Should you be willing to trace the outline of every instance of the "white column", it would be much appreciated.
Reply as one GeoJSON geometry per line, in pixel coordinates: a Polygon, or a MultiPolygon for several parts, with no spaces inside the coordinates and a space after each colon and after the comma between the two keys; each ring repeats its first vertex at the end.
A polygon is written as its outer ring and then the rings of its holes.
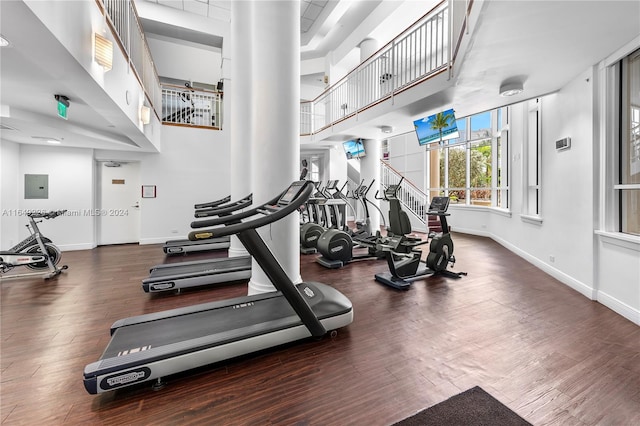
{"type": "MultiPolygon", "coordinates": [[[[235,201],[248,195],[252,192],[251,181],[252,170],[251,163],[251,156],[247,154],[251,149],[251,130],[253,126],[251,114],[246,113],[251,110],[252,98],[251,84],[252,80],[251,67],[252,59],[251,55],[253,26],[253,16],[249,1],[233,1],[231,5],[231,12],[230,33],[231,55],[230,78],[224,81],[224,93],[225,101],[229,107],[229,113],[225,118],[230,133],[231,153],[231,200],[235,201]]],[[[229,257],[248,255],[247,251],[234,234],[231,238],[231,244],[229,250],[229,257]]]]}
{"type": "MultiPolygon", "coordinates": [[[[381,148],[382,144],[380,139],[368,139],[363,141],[366,155],[360,159],[360,175],[367,185],[375,178],[375,182],[367,195],[367,199],[373,202],[379,208],[380,205],[379,200],[375,199],[376,191],[380,189],[380,164],[381,148]]],[[[371,229],[373,233],[380,229],[381,219],[378,210],[370,205],[369,208],[371,229]]]]}
{"type": "Polygon", "coordinates": [[[371,38],[367,38],[362,41],[359,46],[360,48],[360,63],[367,59],[372,55],[378,50],[378,41],[371,38]]]}
{"type": "MultiPolygon", "coordinates": [[[[299,177],[300,67],[300,2],[296,0],[279,1],[275,0],[250,1],[253,12],[252,67],[252,130],[250,154],[252,158],[252,183],[254,204],[261,204],[271,199],[286,188],[299,177]]],[[[295,213],[258,231],[261,235],[293,282],[300,282],[299,247],[299,215],[295,213]]],[[[266,276],[254,260],[248,294],[254,294],[275,290],[266,276]]]]}

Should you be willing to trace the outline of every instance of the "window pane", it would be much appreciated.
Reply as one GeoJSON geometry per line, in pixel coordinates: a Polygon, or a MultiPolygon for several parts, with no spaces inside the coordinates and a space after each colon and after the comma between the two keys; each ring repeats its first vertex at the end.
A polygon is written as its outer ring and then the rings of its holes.
{"type": "Polygon", "coordinates": [[[490,137],[492,133],[491,132],[491,111],[486,112],[482,113],[471,116],[471,133],[470,140],[473,140],[490,137]]]}
{"type": "Polygon", "coordinates": [[[622,232],[631,234],[640,235],[640,190],[622,190],[622,219],[623,223],[622,232]]]}
{"type": "Polygon", "coordinates": [[[508,208],[508,189],[506,189],[508,185],[508,166],[507,161],[509,156],[507,149],[507,132],[506,130],[502,132],[503,136],[498,136],[496,139],[496,183],[497,187],[496,196],[497,197],[495,205],[502,208],[508,208]]]}
{"type": "Polygon", "coordinates": [[[627,91],[629,102],[627,109],[628,115],[628,125],[626,137],[628,143],[623,143],[622,156],[623,154],[622,163],[623,167],[622,174],[622,184],[629,184],[640,183],[640,50],[629,57],[627,74],[628,78],[628,89],[627,91]]]}
{"type": "Polygon", "coordinates": [[[491,205],[491,187],[492,165],[492,148],[490,138],[471,145],[470,155],[471,205],[491,205]]]}
{"type": "Polygon", "coordinates": [[[450,139],[447,143],[450,145],[457,144],[466,141],[466,130],[467,126],[466,125],[467,121],[466,117],[461,119],[457,119],[456,121],[456,125],[458,129],[459,137],[450,139]]]}
{"type": "Polygon", "coordinates": [[[466,189],[466,147],[463,145],[447,148],[448,152],[448,183],[445,183],[444,167],[445,157],[441,155],[441,177],[441,186],[447,185],[446,186],[449,190],[449,196],[454,203],[465,203],[466,189]]]}

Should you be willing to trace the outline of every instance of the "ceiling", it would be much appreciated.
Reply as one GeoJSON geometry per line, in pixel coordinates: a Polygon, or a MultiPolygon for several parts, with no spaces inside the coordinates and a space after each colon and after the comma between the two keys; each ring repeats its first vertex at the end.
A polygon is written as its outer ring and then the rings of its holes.
{"type": "MultiPolygon", "coordinates": [[[[369,123],[361,123],[350,132],[366,137],[379,136],[379,125],[393,126],[395,134],[410,131],[412,120],[441,107],[455,107],[458,117],[555,91],[616,50],[640,35],[640,1],[475,1],[473,10],[481,12],[468,48],[460,54],[451,86],[437,95],[404,105],[369,123]],[[502,98],[497,94],[500,82],[515,77],[523,80],[525,92],[515,98],[502,98]]],[[[78,146],[117,150],[142,150],[147,149],[128,120],[62,47],[22,1],[0,1],[0,31],[12,44],[0,49],[0,70],[1,138],[20,143],[47,143],[33,136],[63,138],[62,146],[78,146]],[[66,93],[73,101],[67,122],[56,117],[54,93],[66,93]]],[[[403,29],[420,16],[419,11],[432,3],[413,1],[301,1],[301,59],[324,58],[327,54],[342,58],[368,36],[384,43],[400,32],[390,21],[403,29]]],[[[152,2],[207,17],[215,12],[216,20],[229,15],[230,2],[208,0],[136,0],[152,2]]],[[[149,28],[145,25],[147,31],[163,33],[211,48],[222,39],[167,24],[149,28]]]]}

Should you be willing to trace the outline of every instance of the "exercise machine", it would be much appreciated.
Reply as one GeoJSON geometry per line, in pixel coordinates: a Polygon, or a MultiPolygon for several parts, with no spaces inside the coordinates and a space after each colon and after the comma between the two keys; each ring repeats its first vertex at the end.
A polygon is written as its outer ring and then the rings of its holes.
{"type": "MultiPolygon", "coordinates": [[[[381,259],[385,257],[384,252],[380,251],[378,247],[380,241],[384,239],[378,230],[375,234],[371,234],[371,228],[369,223],[369,232],[348,232],[338,228],[329,229],[322,233],[318,239],[316,247],[320,255],[315,261],[327,268],[332,269],[340,268],[353,261],[368,259],[381,259]],[[365,253],[355,254],[353,249],[363,248],[365,253]]],[[[375,182],[373,180],[369,186],[359,185],[357,198],[366,199],[366,194],[375,182]]],[[[368,212],[367,201],[361,201],[365,207],[366,221],[369,221],[368,212]]]]}
{"type": "Polygon", "coordinates": [[[67,210],[56,210],[58,211],[40,212],[31,212],[27,213],[29,222],[26,226],[29,231],[30,235],[7,251],[0,251],[0,279],[18,278],[36,275],[43,275],[44,279],[49,279],[58,275],[64,270],[68,269],[68,265],[57,266],[61,258],[61,252],[57,246],[48,238],[43,236],[37,225],[46,219],[53,219],[63,214],[67,210]],[[23,266],[35,272],[11,275],[4,275],[9,271],[18,266],[23,266]]]}
{"type": "Polygon", "coordinates": [[[193,240],[235,234],[268,277],[278,291],[224,300],[118,320],[111,326],[111,339],[99,360],[86,366],[82,375],[85,388],[90,394],[101,393],[153,380],[157,388],[163,386],[162,378],[188,370],[310,337],[320,338],[330,331],[333,337],[339,328],[346,326],[354,320],[351,301],[336,289],[322,283],[306,282],[294,285],[256,229],[274,222],[296,211],[313,192],[313,183],[306,181],[296,181],[289,186],[275,204],[263,204],[247,212],[211,219],[218,227],[192,231],[188,237],[193,240]]]}
{"type": "Polygon", "coordinates": [[[352,236],[361,239],[365,239],[370,237],[379,235],[378,230],[374,233],[371,227],[370,215],[369,210],[369,205],[373,206],[378,212],[383,221],[383,225],[386,229],[386,222],[384,216],[378,206],[368,199],[367,195],[376,180],[372,180],[368,187],[363,179],[361,183],[352,193],[351,198],[361,203],[364,217],[360,220],[355,220],[356,229],[348,231],[352,236]]]}
{"type": "MultiPolygon", "coordinates": [[[[209,259],[157,265],[151,268],[149,276],[142,281],[142,289],[148,293],[153,293],[173,291],[180,293],[181,289],[213,285],[219,286],[249,280],[251,276],[252,262],[250,255],[232,257],[209,259]]],[[[213,217],[213,222],[209,219],[200,219],[191,223],[192,228],[206,227],[217,223],[213,217]]],[[[233,209],[221,208],[219,217],[227,217],[233,209]]],[[[281,194],[268,202],[274,205],[278,200],[281,194]]],[[[212,215],[213,209],[208,215],[212,215]]]]}
{"type": "Polygon", "coordinates": [[[142,289],[148,293],[175,291],[179,293],[182,289],[210,285],[221,285],[236,282],[245,281],[251,278],[251,256],[238,256],[226,258],[210,259],[157,265],[151,268],[149,277],[142,281],[142,289]]]}
{"type": "MultiPolygon", "coordinates": [[[[417,247],[423,244],[429,243],[429,238],[423,241],[403,240],[401,235],[393,235],[379,248],[386,252],[386,257],[390,272],[375,274],[375,280],[385,285],[398,289],[407,290],[414,281],[438,274],[453,278],[459,278],[468,274],[464,272],[453,272],[447,269],[449,265],[455,264],[454,247],[447,221],[449,201],[449,197],[433,197],[427,212],[428,216],[437,216],[440,220],[442,233],[429,233],[430,240],[429,252],[424,263],[426,267],[422,267],[422,251],[417,247]]],[[[397,217],[396,221],[405,229],[410,226],[409,218],[401,208],[398,200],[395,210],[397,217]]]]}
{"type": "MultiPolygon", "coordinates": [[[[212,238],[207,240],[191,241],[187,239],[171,240],[167,241],[163,246],[164,253],[168,255],[181,254],[187,254],[191,252],[199,252],[204,251],[228,249],[230,245],[230,239],[227,235],[226,237],[212,238]]],[[[248,196],[231,203],[222,203],[212,206],[197,208],[194,214],[195,218],[202,218],[214,216],[228,215],[236,211],[250,206],[252,202],[252,194],[248,196]]]]}
{"type": "Polygon", "coordinates": [[[344,207],[345,202],[342,199],[336,198],[328,191],[337,191],[338,180],[329,180],[325,188],[323,189],[318,188],[315,194],[307,200],[306,207],[308,214],[308,221],[302,224],[300,228],[300,252],[303,254],[313,254],[317,253],[317,242],[321,235],[328,229],[343,229],[346,225],[346,217],[341,213],[340,206],[344,207]]]}
{"type": "Polygon", "coordinates": [[[223,198],[211,202],[195,204],[194,207],[195,210],[200,210],[215,207],[217,207],[223,204],[229,203],[231,201],[231,197],[230,195],[223,198]]]}

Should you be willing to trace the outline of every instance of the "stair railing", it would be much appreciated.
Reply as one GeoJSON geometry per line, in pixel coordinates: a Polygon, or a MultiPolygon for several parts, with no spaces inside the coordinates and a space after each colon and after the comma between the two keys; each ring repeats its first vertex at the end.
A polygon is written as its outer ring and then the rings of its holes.
{"type": "Polygon", "coordinates": [[[426,224],[426,208],[429,202],[428,196],[407,179],[402,179],[403,176],[384,160],[380,160],[381,164],[381,184],[386,187],[400,183],[400,188],[397,193],[397,197],[405,208],[412,212],[421,222],[426,224]]]}

